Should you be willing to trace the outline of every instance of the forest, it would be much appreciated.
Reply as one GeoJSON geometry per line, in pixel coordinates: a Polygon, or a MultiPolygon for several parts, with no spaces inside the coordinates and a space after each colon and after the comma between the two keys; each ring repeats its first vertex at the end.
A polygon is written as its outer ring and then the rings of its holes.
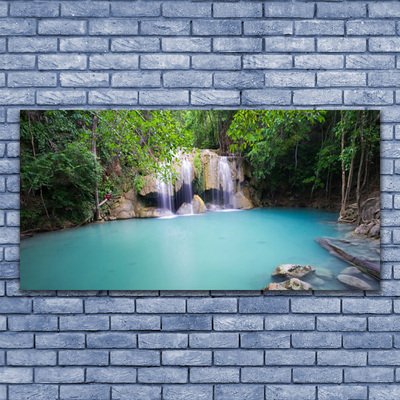
{"type": "MultiPolygon", "coordinates": [[[[113,201],[103,201],[109,197],[116,200],[133,188],[136,193],[140,193],[149,174],[158,174],[165,181],[175,182],[179,177],[174,167],[173,159],[178,152],[209,148],[220,156],[239,156],[245,163],[247,192],[251,201],[257,206],[313,207],[337,211],[340,219],[358,224],[362,223],[361,205],[374,193],[379,192],[379,112],[360,110],[327,111],[273,110],[112,110],[42,111],[21,111],[21,232],[49,231],[76,226],[105,218],[112,211],[113,201]]],[[[195,171],[198,187],[203,176],[195,171]]],[[[194,166],[197,171],[195,156],[194,166]]]]}

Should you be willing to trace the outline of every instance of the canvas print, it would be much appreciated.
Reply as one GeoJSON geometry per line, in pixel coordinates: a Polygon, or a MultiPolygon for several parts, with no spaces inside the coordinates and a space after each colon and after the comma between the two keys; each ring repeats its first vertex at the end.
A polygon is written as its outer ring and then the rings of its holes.
{"type": "Polygon", "coordinates": [[[23,290],[308,290],[378,290],[380,276],[380,131],[379,112],[370,110],[50,110],[21,111],[21,199],[20,285],[23,290]]]}

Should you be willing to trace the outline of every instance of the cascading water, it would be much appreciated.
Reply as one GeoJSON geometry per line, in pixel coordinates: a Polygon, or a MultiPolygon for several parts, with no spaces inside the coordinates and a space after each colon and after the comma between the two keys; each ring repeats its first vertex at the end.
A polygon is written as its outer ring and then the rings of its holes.
{"type": "Polygon", "coordinates": [[[168,179],[169,177],[167,184],[161,177],[157,177],[156,184],[157,185],[158,199],[159,207],[164,210],[169,210],[172,214],[173,210],[172,203],[174,194],[173,187],[171,180],[172,177],[170,172],[168,179]]]}
{"type": "Polygon", "coordinates": [[[218,170],[218,186],[219,190],[218,195],[219,193],[218,203],[221,203],[221,197],[222,199],[222,203],[224,208],[232,208],[232,198],[234,186],[231,172],[227,157],[222,156],[219,157],[218,170]]]}
{"type": "Polygon", "coordinates": [[[189,210],[190,210],[189,214],[193,214],[193,207],[192,203],[193,195],[193,186],[192,182],[193,172],[193,168],[191,162],[185,156],[182,161],[181,172],[180,178],[182,183],[183,197],[183,202],[190,205],[189,210]]]}
{"type": "MultiPolygon", "coordinates": [[[[214,176],[214,171],[217,171],[217,164],[218,156],[215,154],[210,153],[212,152],[208,152],[209,156],[209,163],[210,177],[212,181],[214,176]]],[[[217,200],[219,190],[212,187],[211,190],[211,194],[212,198],[211,202],[215,205],[219,203],[217,200]]]]}

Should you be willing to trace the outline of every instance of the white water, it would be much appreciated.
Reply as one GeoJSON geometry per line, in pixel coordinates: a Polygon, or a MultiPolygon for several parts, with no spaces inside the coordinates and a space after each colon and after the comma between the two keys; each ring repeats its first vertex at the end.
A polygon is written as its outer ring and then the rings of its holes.
{"type": "Polygon", "coordinates": [[[190,162],[187,158],[188,157],[184,157],[182,161],[181,174],[182,187],[184,192],[184,198],[186,203],[190,204],[190,214],[193,214],[193,207],[192,203],[193,195],[193,186],[192,182],[193,170],[192,164],[190,162]]]}
{"type": "MultiPolygon", "coordinates": [[[[222,198],[222,203],[224,208],[232,208],[232,200],[233,190],[234,186],[231,172],[227,157],[222,156],[219,157],[218,170],[218,183],[219,193],[222,198]]],[[[221,199],[218,199],[219,204],[221,199]]]]}
{"type": "Polygon", "coordinates": [[[162,178],[158,176],[156,181],[158,196],[158,200],[160,208],[164,210],[168,210],[172,213],[173,211],[172,202],[174,194],[173,187],[171,180],[172,177],[170,172],[167,184],[162,178]]]}

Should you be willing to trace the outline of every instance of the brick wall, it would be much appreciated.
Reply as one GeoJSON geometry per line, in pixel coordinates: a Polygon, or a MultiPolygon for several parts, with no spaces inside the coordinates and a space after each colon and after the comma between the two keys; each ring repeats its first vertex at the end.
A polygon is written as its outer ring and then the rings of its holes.
{"type": "Polygon", "coordinates": [[[0,399],[213,399],[217,400],[268,399],[400,399],[400,293],[400,112],[399,31],[400,3],[396,1],[213,1],[165,1],[0,1],[0,313],[0,399]],[[172,108],[369,108],[382,110],[381,144],[382,164],[382,290],[378,292],[323,292],[278,295],[255,292],[51,292],[19,292],[19,178],[19,109],[72,108],[105,107],[172,108]]]}

